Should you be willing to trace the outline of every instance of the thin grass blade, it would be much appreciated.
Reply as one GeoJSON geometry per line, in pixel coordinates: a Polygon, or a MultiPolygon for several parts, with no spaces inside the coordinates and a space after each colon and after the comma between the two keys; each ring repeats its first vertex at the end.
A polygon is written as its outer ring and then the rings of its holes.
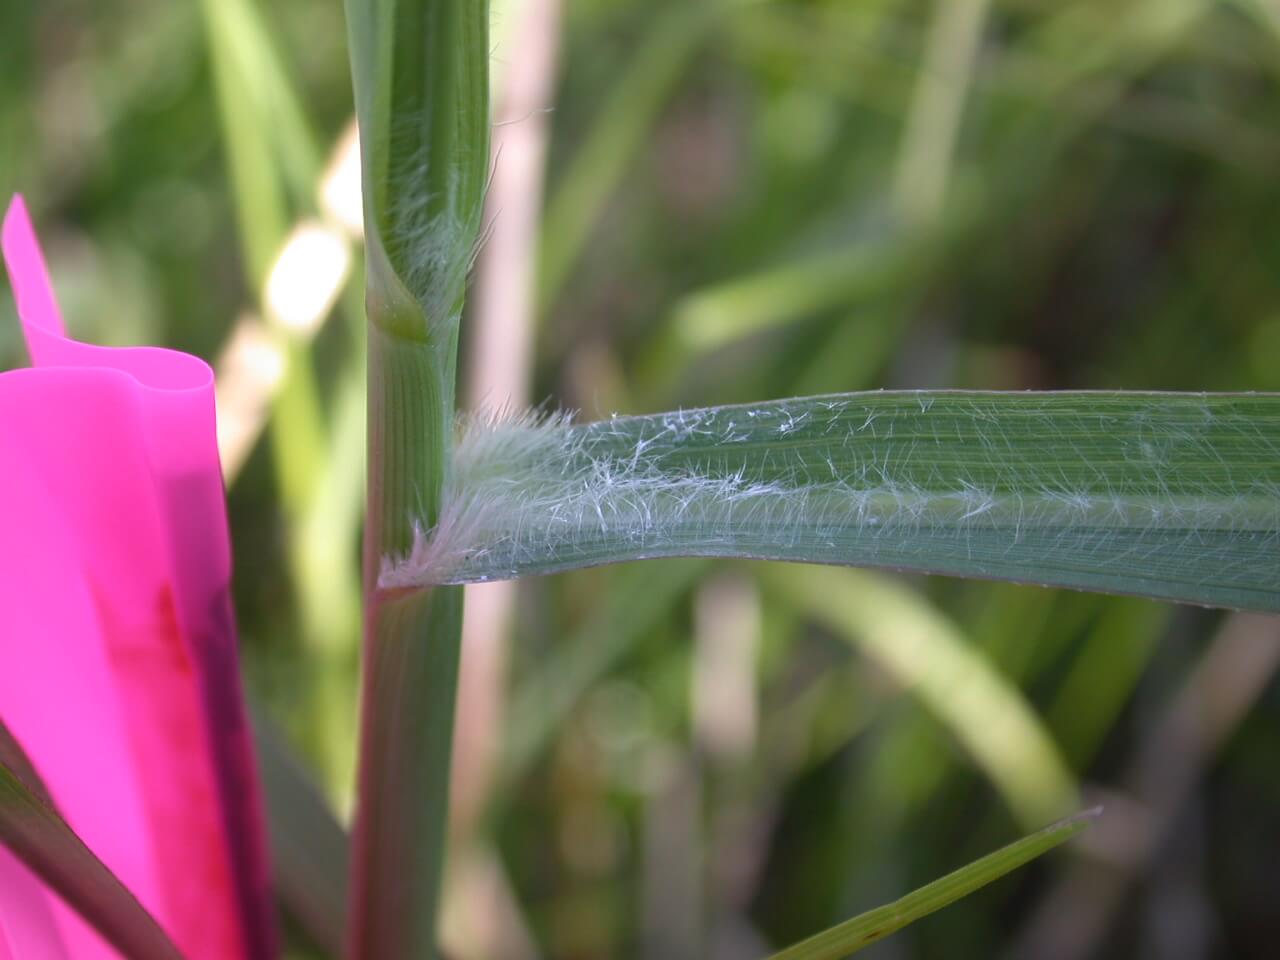
{"type": "Polygon", "coordinates": [[[1100,807],[1066,819],[1004,847],[893,902],[860,915],[773,955],[769,960],[835,960],[849,956],[986,885],[1059,845],[1082,830],[1101,813],[1100,807]]]}
{"type": "Polygon", "coordinates": [[[590,237],[591,231],[605,205],[646,136],[650,136],[657,117],[704,40],[714,13],[725,5],[696,2],[675,5],[653,16],[646,36],[609,95],[549,199],[541,238],[540,303],[544,309],[554,300],[590,237]]]}

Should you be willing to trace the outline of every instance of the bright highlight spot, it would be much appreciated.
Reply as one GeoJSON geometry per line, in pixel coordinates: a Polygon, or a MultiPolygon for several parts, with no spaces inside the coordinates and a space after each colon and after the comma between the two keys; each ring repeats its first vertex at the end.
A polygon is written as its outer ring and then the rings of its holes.
{"type": "Polygon", "coordinates": [[[255,317],[244,317],[237,324],[216,366],[216,417],[219,454],[224,476],[229,479],[236,475],[249,455],[262,428],[270,401],[286,371],[286,358],[277,339],[255,317]]]}
{"type": "Polygon", "coordinates": [[[292,332],[303,334],[314,333],[328,313],[346,281],[351,265],[350,251],[344,237],[333,229],[314,222],[300,224],[295,228],[272,268],[266,286],[266,303],[272,319],[292,332]]]}
{"type": "Polygon", "coordinates": [[[359,142],[354,120],[348,127],[336,147],[321,180],[319,192],[320,206],[326,218],[340,225],[354,237],[363,237],[363,215],[359,142]]]}

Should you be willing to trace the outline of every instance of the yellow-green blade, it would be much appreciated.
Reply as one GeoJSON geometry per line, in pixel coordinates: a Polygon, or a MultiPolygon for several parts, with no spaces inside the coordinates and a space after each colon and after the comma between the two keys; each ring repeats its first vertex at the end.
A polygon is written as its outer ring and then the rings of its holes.
{"type": "Polygon", "coordinates": [[[771,960],[835,960],[849,956],[992,882],[1062,843],[1085,828],[1102,811],[1095,809],[1061,821],[1004,847],[891,903],[869,911],[772,955],[771,960]]]}

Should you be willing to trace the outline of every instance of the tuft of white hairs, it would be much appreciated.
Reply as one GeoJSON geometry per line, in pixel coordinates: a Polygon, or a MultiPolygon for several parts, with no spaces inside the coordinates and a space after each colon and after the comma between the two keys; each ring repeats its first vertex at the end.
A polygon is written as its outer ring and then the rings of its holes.
{"type": "Polygon", "coordinates": [[[460,309],[460,293],[474,264],[481,240],[477,235],[483,204],[463,195],[462,173],[450,168],[444,188],[435,192],[426,188],[430,159],[428,147],[421,143],[413,149],[398,149],[403,142],[418,143],[420,121],[393,124],[392,170],[389,179],[396,189],[388,199],[386,236],[382,239],[403,286],[419,300],[431,325],[456,322],[460,309]]]}

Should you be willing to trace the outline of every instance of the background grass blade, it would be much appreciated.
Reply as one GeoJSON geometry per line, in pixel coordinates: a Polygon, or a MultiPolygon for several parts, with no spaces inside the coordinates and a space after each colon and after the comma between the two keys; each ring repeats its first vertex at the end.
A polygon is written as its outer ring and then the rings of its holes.
{"type": "Polygon", "coordinates": [[[138,960],[180,960],[181,955],[157,922],[56,813],[29,760],[6,726],[0,721],[0,841],[56,892],[124,956],[138,960]]]}
{"type": "Polygon", "coordinates": [[[966,643],[956,627],[930,605],[925,598],[893,580],[862,571],[770,565],[759,570],[761,576],[783,599],[848,639],[919,699],[952,733],[992,781],[1022,825],[1039,825],[1076,807],[1074,780],[1050,734],[1015,686],[998,672],[983,654],[966,643]]]}
{"type": "Polygon", "coordinates": [[[556,655],[540,665],[513,693],[507,730],[504,781],[509,784],[517,780],[540,755],[572,709],[593,686],[631,650],[639,640],[687,594],[707,567],[703,561],[683,561],[619,571],[624,581],[609,592],[609,599],[590,620],[564,639],[556,655]]]}
{"type": "Polygon", "coordinates": [[[882,392],[831,396],[676,412],[572,426],[559,421],[476,427],[462,440],[440,523],[407,556],[383,568],[384,587],[504,578],[635,559],[677,556],[735,556],[882,567],[1061,586],[1236,608],[1280,611],[1280,455],[1280,396],[1268,395],[1070,393],[882,392]]]}
{"type": "Polygon", "coordinates": [[[977,890],[1062,843],[1082,830],[1102,811],[1098,808],[1071,817],[1015,842],[891,903],[867,912],[774,955],[770,960],[836,960],[850,955],[977,890]]]}
{"type": "Polygon", "coordinates": [[[252,714],[254,739],[265,795],[273,862],[279,895],[285,906],[316,944],[335,957],[341,954],[344,942],[348,892],[349,862],[348,836],[334,816],[317,786],[287,747],[282,732],[275,728],[262,709],[255,707],[252,714]]]}
{"type": "MultiPolygon", "coordinates": [[[[357,568],[351,560],[362,502],[359,451],[363,441],[363,346],[348,350],[336,388],[324,383],[317,364],[316,329],[285,321],[268,290],[298,233],[297,216],[313,226],[321,160],[297,87],[267,17],[256,0],[207,0],[201,6],[245,275],[263,321],[265,339],[274,345],[285,370],[272,400],[269,445],[285,529],[286,561],[297,620],[287,632],[301,637],[312,654],[306,684],[309,717],[301,724],[310,756],[320,763],[323,781],[334,796],[348,797],[354,766],[354,738],[348,718],[353,709],[355,685],[350,676],[360,629],[360,591],[357,568]],[[329,390],[334,398],[326,416],[324,401],[329,390]]],[[[358,314],[346,299],[343,312],[358,314]]]]}
{"type": "Polygon", "coordinates": [[[581,252],[610,193],[625,174],[627,165],[651,130],[656,117],[698,49],[717,6],[703,3],[681,3],[654,17],[642,43],[610,93],[588,135],[584,139],[549,202],[542,232],[541,302],[544,308],[555,298],[581,252]]]}

